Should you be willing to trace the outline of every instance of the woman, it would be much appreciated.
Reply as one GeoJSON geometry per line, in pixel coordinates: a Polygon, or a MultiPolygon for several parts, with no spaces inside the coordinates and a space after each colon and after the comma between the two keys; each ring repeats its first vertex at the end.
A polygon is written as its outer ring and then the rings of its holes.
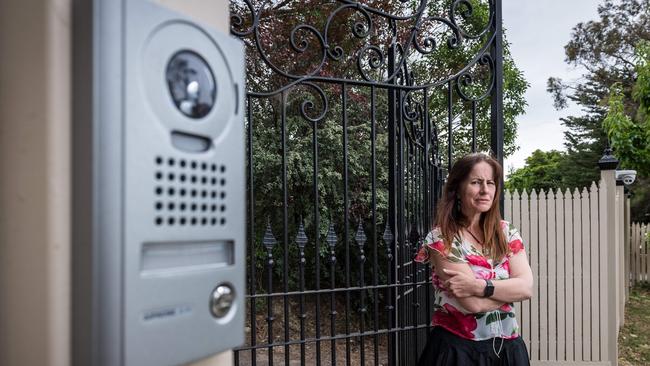
{"type": "Polygon", "coordinates": [[[501,219],[499,202],[502,168],[496,160],[485,154],[470,154],[457,161],[452,167],[438,207],[435,227],[427,236],[415,260],[432,266],[432,281],[434,289],[434,311],[432,319],[433,328],[425,349],[417,365],[529,365],[527,350],[519,334],[519,330],[512,303],[528,299],[532,296],[533,277],[519,233],[515,228],[501,219]]]}

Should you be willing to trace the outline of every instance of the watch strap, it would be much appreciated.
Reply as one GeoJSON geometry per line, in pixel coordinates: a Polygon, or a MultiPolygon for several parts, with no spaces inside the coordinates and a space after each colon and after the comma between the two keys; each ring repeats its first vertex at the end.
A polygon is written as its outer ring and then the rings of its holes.
{"type": "Polygon", "coordinates": [[[491,280],[487,279],[485,279],[486,285],[483,295],[484,298],[487,298],[492,296],[494,292],[494,286],[491,280]]]}

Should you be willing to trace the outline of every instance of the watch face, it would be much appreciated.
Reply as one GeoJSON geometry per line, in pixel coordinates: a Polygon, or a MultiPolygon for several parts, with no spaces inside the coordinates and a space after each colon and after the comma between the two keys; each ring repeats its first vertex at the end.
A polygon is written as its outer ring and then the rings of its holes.
{"type": "Polygon", "coordinates": [[[494,290],[494,286],[491,280],[485,280],[486,282],[486,286],[484,290],[484,297],[489,297],[493,295],[494,290]]]}

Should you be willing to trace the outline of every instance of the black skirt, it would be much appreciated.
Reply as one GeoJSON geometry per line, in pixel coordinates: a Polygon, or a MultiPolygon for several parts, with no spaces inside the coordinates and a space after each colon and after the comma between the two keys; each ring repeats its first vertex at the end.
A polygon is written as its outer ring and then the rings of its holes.
{"type": "Polygon", "coordinates": [[[478,341],[469,340],[458,336],[440,327],[434,327],[424,350],[419,359],[417,366],[465,366],[469,365],[484,366],[505,366],[509,365],[526,366],[530,365],[527,349],[521,337],[509,340],[500,338],[478,341]]]}

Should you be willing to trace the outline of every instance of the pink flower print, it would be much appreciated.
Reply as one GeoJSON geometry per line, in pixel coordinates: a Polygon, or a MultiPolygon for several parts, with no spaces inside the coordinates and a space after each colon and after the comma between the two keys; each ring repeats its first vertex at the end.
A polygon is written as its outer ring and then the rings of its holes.
{"type": "Polygon", "coordinates": [[[433,287],[443,292],[449,296],[449,297],[453,297],[447,290],[447,289],[444,285],[444,281],[442,281],[438,275],[433,272],[432,277],[431,275],[432,285],[433,287]]]}
{"type": "Polygon", "coordinates": [[[469,339],[474,339],[473,331],[477,328],[477,323],[473,314],[465,314],[446,302],[443,306],[446,311],[439,310],[434,313],[432,321],[433,325],[440,325],[460,336],[469,339]]]}
{"type": "Polygon", "coordinates": [[[423,263],[428,260],[428,255],[426,247],[422,246],[418,251],[414,259],[416,262],[423,263]]]}
{"type": "Polygon", "coordinates": [[[444,245],[443,241],[437,241],[433,243],[428,243],[420,248],[417,253],[414,259],[417,262],[423,263],[429,260],[429,254],[427,250],[427,247],[438,251],[441,255],[445,256],[444,249],[444,245]]]}
{"type": "Polygon", "coordinates": [[[433,273],[431,277],[432,283],[435,287],[443,289],[444,288],[443,283],[443,281],[441,281],[439,276],[434,272],[433,273]]]}
{"type": "Polygon", "coordinates": [[[442,239],[431,244],[431,246],[432,248],[441,252],[444,250],[444,241],[443,243],[442,239]]]}
{"type": "Polygon", "coordinates": [[[489,263],[486,259],[485,257],[478,255],[466,255],[466,258],[468,262],[472,265],[479,266],[492,269],[489,263]]]}
{"type": "Polygon", "coordinates": [[[500,309],[501,311],[506,312],[511,312],[512,310],[512,306],[511,308],[510,304],[506,303],[504,304],[500,307],[500,309]]]}
{"type": "Polygon", "coordinates": [[[503,265],[501,265],[504,270],[509,274],[510,274],[509,260],[507,259],[501,264],[503,265]]]}
{"type": "Polygon", "coordinates": [[[496,275],[492,270],[488,270],[481,268],[474,270],[474,272],[475,278],[480,279],[493,279],[497,276],[496,275]]]}
{"type": "Polygon", "coordinates": [[[520,251],[524,249],[523,244],[521,240],[520,239],[516,239],[509,242],[509,247],[512,254],[513,255],[517,254],[520,251]]]}

